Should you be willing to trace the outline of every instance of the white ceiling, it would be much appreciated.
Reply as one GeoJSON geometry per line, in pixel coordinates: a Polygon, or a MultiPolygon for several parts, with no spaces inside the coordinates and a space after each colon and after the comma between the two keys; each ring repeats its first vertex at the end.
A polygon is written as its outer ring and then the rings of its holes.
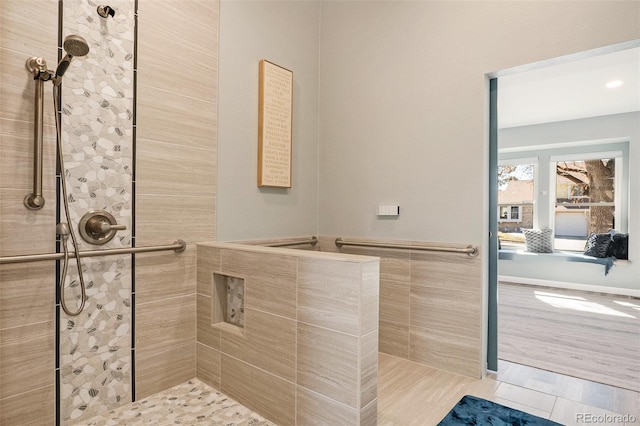
{"type": "Polygon", "coordinates": [[[629,112],[640,111],[640,48],[633,48],[533,70],[507,75],[498,79],[498,126],[504,128],[629,112]],[[604,86],[611,80],[620,80],[624,83],[620,87],[611,89],[604,86]]]}

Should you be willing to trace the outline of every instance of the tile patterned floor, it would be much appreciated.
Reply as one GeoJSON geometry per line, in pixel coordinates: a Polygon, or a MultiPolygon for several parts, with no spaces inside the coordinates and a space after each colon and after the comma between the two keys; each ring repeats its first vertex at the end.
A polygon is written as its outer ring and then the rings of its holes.
{"type": "Polygon", "coordinates": [[[196,379],[189,381],[159,393],[95,417],[80,424],[88,426],[106,426],[125,425],[129,426],[146,425],[162,426],[175,425],[198,425],[251,426],[276,426],[234,400],[196,379]]]}

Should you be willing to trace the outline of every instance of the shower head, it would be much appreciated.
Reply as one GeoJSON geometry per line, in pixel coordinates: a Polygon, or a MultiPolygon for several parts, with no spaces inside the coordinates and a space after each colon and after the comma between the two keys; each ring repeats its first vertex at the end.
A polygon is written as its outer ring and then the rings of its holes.
{"type": "Polygon", "coordinates": [[[89,53],[89,48],[88,44],[84,38],[78,35],[69,35],[64,39],[63,47],[67,53],[73,56],[84,56],[89,53]]]}
{"type": "Polygon", "coordinates": [[[78,35],[69,35],[64,39],[63,47],[67,53],[57,66],[54,79],[59,82],[61,77],[62,77],[68,68],[74,56],[84,56],[88,54],[89,50],[89,46],[85,39],[78,35]]]}

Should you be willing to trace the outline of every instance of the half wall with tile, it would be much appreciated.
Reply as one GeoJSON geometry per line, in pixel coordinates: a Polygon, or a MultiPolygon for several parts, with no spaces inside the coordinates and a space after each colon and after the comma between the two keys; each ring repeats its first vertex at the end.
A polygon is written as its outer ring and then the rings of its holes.
{"type": "Polygon", "coordinates": [[[379,260],[373,257],[224,243],[205,243],[197,245],[197,314],[196,373],[198,378],[280,425],[312,424],[375,425],[377,412],[378,303],[379,260]],[[240,327],[215,318],[215,308],[223,301],[214,278],[221,275],[244,280],[244,326],[240,327]]]}
{"type": "MultiPolygon", "coordinates": [[[[482,348],[482,307],[481,256],[471,257],[465,254],[343,246],[340,252],[380,257],[379,351],[441,369],[480,379],[484,373],[484,354],[482,348]]],[[[336,237],[322,236],[319,240],[319,250],[339,251],[335,244],[336,237]]],[[[424,241],[367,240],[374,243],[449,246],[443,243],[431,244],[424,241]]],[[[349,240],[360,241],[364,239],[341,236],[349,240]]]]}

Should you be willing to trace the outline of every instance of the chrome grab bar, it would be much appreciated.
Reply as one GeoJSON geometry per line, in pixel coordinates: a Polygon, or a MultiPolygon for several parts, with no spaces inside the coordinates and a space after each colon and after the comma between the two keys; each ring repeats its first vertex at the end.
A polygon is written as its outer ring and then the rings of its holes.
{"type": "Polygon", "coordinates": [[[472,245],[470,245],[465,248],[430,246],[411,245],[378,243],[363,241],[346,241],[341,238],[337,238],[335,241],[335,245],[339,248],[346,246],[358,246],[363,247],[384,248],[408,250],[431,251],[439,252],[462,253],[467,254],[471,257],[476,257],[479,253],[478,248],[472,245]]]}
{"type": "MultiPolygon", "coordinates": [[[[80,258],[87,257],[95,257],[153,252],[173,250],[177,253],[183,252],[186,248],[186,242],[179,239],[172,244],[167,245],[140,247],[118,248],[114,249],[85,251],[69,253],[69,258],[74,258],[78,255],[80,258]]],[[[0,257],[0,265],[6,264],[32,262],[63,259],[65,253],[50,253],[48,254],[39,254],[12,256],[0,257]]]]}
{"type": "Polygon", "coordinates": [[[309,244],[313,246],[315,246],[318,242],[318,241],[317,237],[313,236],[309,239],[290,241],[278,242],[266,244],[265,246],[272,247],[283,247],[300,245],[309,244]]]}

